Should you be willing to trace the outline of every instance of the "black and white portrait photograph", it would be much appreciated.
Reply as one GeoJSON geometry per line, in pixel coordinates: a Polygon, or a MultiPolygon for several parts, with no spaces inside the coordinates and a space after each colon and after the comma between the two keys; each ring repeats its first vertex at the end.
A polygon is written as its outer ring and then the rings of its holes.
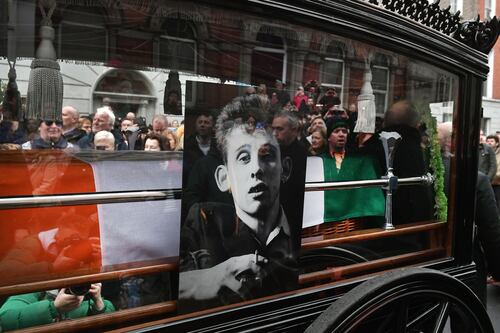
{"type": "MultiPolygon", "coordinates": [[[[181,229],[179,295],[179,310],[183,312],[239,302],[296,289],[298,277],[297,259],[301,224],[295,217],[290,221],[280,199],[280,187],[289,181],[293,169],[292,158],[283,155],[279,142],[272,128],[273,115],[269,113],[267,101],[254,94],[237,97],[224,106],[213,122],[213,144],[207,154],[201,157],[191,166],[184,166],[184,170],[205,170],[195,175],[197,179],[184,175],[188,180],[185,186],[189,201],[181,229]],[[221,193],[209,196],[207,201],[190,199],[204,197],[203,193],[217,193],[221,193]],[[222,198],[218,201],[211,201],[210,198],[222,198]]],[[[297,193],[297,197],[303,197],[303,187],[301,193],[297,193]]]]}

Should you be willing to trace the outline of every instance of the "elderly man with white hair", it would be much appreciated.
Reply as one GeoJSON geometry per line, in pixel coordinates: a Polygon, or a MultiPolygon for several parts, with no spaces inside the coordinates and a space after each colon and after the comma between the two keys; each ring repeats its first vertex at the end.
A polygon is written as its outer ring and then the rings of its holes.
{"type": "Polygon", "coordinates": [[[114,125],[115,121],[115,115],[109,107],[103,107],[98,109],[93,118],[92,127],[92,132],[81,139],[77,143],[80,148],[84,150],[93,149],[94,147],[94,137],[98,132],[103,131],[107,131],[112,133],[115,138],[115,145],[119,151],[123,149],[123,140],[120,134],[115,134],[113,130],[114,125]]]}

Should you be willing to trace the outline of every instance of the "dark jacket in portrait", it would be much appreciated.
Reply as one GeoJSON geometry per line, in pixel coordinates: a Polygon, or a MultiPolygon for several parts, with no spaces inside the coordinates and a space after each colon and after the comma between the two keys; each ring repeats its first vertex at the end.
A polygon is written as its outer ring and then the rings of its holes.
{"type": "Polygon", "coordinates": [[[478,169],[478,170],[487,175],[491,182],[494,178],[497,169],[496,156],[495,152],[492,147],[487,144],[481,143],[479,145],[478,169]]]}
{"type": "MultiPolygon", "coordinates": [[[[190,176],[193,167],[196,161],[206,156],[200,148],[199,148],[197,139],[196,138],[196,134],[193,134],[185,139],[184,143],[183,164],[183,185],[187,184],[188,177],[190,176]]],[[[210,150],[217,150],[216,139],[212,137],[210,145],[210,150]]]]}
{"type": "MultiPolygon", "coordinates": [[[[307,151],[303,144],[296,139],[288,146],[284,146],[280,145],[282,162],[288,156],[291,160],[291,173],[288,179],[280,185],[280,200],[286,215],[290,224],[294,226],[293,230],[301,230],[302,224],[304,200],[305,177],[306,173],[307,151]]],[[[298,239],[301,236],[298,234],[292,236],[298,239]]],[[[301,244],[298,240],[295,244],[301,244]]]]}
{"type": "Polygon", "coordinates": [[[256,234],[244,223],[237,217],[234,206],[226,204],[209,202],[193,205],[181,230],[180,253],[180,274],[179,278],[182,284],[182,272],[211,268],[233,257],[257,253],[269,261],[265,263],[260,263],[262,270],[257,280],[248,275],[243,297],[228,289],[224,289],[215,300],[197,301],[179,299],[179,309],[183,312],[243,301],[295,289],[298,282],[297,254],[292,243],[290,227],[287,222],[282,210],[278,218],[279,233],[266,245],[260,242],[256,234]]]}
{"type": "Polygon", "coordinates": [[[195,162],[193,167],[187,180],[187,185],[183,186],[182,209],[182,217],[186,216],[187,213],[192,205],[196,203],[207,202],[220,202],[229,204],[233,203],[232,195],[228,192],[221,192],[216,182],[215,176],[215,172],[218,167],[223,164],[223,159],[219,149],[211,149],[208,154],[195,162]]]}

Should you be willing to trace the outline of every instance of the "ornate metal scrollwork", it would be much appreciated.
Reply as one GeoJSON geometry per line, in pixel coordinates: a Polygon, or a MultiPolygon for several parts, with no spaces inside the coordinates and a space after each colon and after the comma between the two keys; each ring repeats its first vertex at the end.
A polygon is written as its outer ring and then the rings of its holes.
{"type": "Polygon", "coordinates": [[[454,35],[454,38],[478,50],[487,54],[494,45],[498,37],[500,30],[500,24],[495,15],[491,20],[484,22],[480,22],[479,15],[475,21],[470,21],[462,22],[454,35]]]}
{"type": "Polygon", "coordinates": [[[446,9],[441,9],[439,5],[439,0],[431,4],[428,0],[365,0],[371,3],[414,20],[436,30],[451,36],[467,45],[485,53],[488,53],[494,45],[498,37],[500,25],[496,17],[488,21],[484,22],[479,21],[479,15],[476,21],[470,21],[460,22],[460,10],[453,14],[451,14],[449,5],[446,9]]]}
{"type": "Polygon", "coordinates": [[[460,16],[460,10],[454,14],[450,14],[450,7],[442,10],[439,5],[439,1],[431,4],[426,0],[381,0],[381,4],[376,0],[370,0],[369,2],[383,7],[386,9],[407,17],[446,34],[451,34],[459,28],[460,16]]]}

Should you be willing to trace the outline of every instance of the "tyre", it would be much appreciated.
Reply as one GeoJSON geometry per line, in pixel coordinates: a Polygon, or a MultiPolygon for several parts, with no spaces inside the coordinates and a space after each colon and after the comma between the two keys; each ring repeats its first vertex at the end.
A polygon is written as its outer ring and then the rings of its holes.
{"type": "Polygon", "coordinates": [[[403,268],[373,278],[352,289],[329,307],[307,328],[306,333],[337,332],[381,332],[407,333],[432,332],[494,332],[491,322],[483,305],[472,291],[459,280],[439,271],[420,268],[403,268]]]}

